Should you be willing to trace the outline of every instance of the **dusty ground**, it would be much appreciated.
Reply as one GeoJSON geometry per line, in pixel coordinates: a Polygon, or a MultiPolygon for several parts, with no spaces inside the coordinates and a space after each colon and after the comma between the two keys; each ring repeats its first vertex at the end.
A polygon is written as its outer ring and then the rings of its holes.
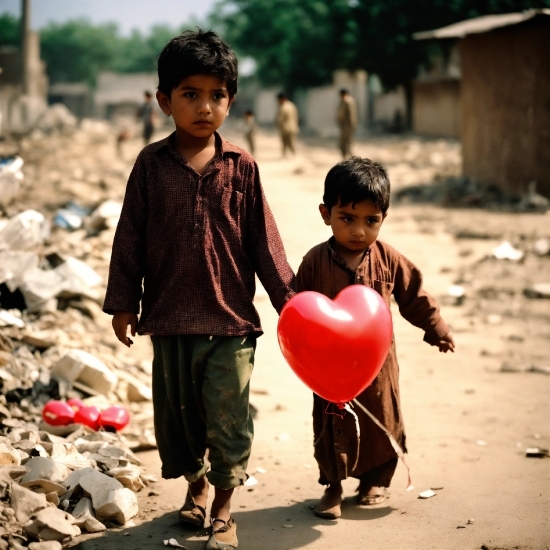
{"type": "MultiPolygon", "coordinates": [[[[422,342],[422,333],[393,313],[401,372],[402,404],[406,423],[414,490],[405,493],[406,471],[400,464],[386,503],[365,509],[354,505],[355,480],[346,480],[342,518],[336,522],[316,518],[309,509],[322,494],[312,453],[311,394],[294,375],[281,356],[276,339],[277,316],[264,292],[256,298],[266,334],[259,340],[251,399],[258,411],[255,426],[256,433],[249,471],[260,483],[235,491],[234,508],[241,548],[250,550],[353,549],[542,549],[550,546],[549,515],[549,459],[525,458],[526,447],[550,447],[550,377],[536,372],[501,372],[503,361],[515,367],[548,366],[550,353],[550,314],[547,300],[529,300],[521,294],[526,284],[550,280],[550,256],[538,258],[529,251],[535,237],[550,236],[550,214],[525,214],[402,203],[392,205],[380,236],[423,268],[426,289],[443,301],[442,313],[455,332],[457,354],[444,356],[422,342]],[[482,261],[504,238],[528,251],[522,264],[493,260],[482,261]],[[448,286],[458,282],[466,289],[466,300],[458,307],[445,297],[448,286]],[[437,487],[435,498],[418,500],[418,492],[437,487]],[[484,238],[457,238],[461,233],[484,238]]],[[[276,217],[292,267],[297,268],[304,252],[330,235],[317,213],[325,173],[339,159],[334,142],[300,142],[297,157],[281,161],[276,136],[262,133],[259,138],[258,161],[266,194],[276,217]]],[[[116,159],[113,140],[99,137],[95,146],[68,140],[62,152],[53,141],[47,157],[26,166],[45,184],[24,196],[27,205],[51,208],[74,195],[75,185],[58,186],[55,197],[51,195],[52,171],[71,170],[77,180],[86,172],[88,201],[93,202],[94,170],[101,171],[103,184],[114,199],[122,196],[125,177],[141,143],[136,140],[125,144],[125,160],[116,159]]],[[[163,540],[175,538],[189,550],[203,548],[208,531],[186,531],[179,526],[176,512],[183,502],[186,484],[181,480],[161,481],[154,488],[140,492],[141,509],[134,526],[81,540],[80,549],[154,549],[163,547],[163,540]]],[[[406,138],[371,138],[356,145],[355,153],[382,161],[388,166],[394,190],[459,174],[460,152],[457,143],[406,138]]],[[[140,454],[148,471],[160,475],[160,464],[155,451],[140,454]]],[[[147,339],[140,339],[131,353],[137,361],[152,357],[147,339]]],[[[245,143],[238,134],[226,130],[225,135],[240,144],[245,143]]],[[[102,327],[108,339],[108,319],[102,327]]]]}

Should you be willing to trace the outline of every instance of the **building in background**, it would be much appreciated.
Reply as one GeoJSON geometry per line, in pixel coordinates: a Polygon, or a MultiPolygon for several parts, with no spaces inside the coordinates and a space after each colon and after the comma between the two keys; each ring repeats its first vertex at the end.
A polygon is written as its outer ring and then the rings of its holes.
{"type": "Polygon", "coordinates": [[[461,78],[460,89],[460,135],[462,144],[463,174],[484,184],[494,184],[511,194],[522,195],[535,188],[538,193],[550,198],[550,9],[541,9],[508,14],[485,16],[460,22],[440,29],[415,34],[416,39],[458,39],[461,78]]]}
{"type": "Polygon", "coordinates": [[[98,75],[96,91],[94,95],[95,111],[98,117],[116,121],[122,119],[135,119],[142,103],[144,91],[148,90],[155,95],[158,84],[158,77],[156,73],[125,73],[103,72],[98,75]]]}

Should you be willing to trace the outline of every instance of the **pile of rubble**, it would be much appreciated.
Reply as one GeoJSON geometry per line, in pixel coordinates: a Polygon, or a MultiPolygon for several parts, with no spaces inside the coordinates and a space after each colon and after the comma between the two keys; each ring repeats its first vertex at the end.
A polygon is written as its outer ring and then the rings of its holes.
{"type": "MultiPolygon", "coordinates": [[[[126,524],[139,512],[136,492],[156,480],[144,472],[134,451],[155,448],[150,385],[151,361],[134,363],[118,353],[106,325],[110,321],[101,311],[111,243],[121,207],[120,202],[105,199],[81,208],[76,202],[68,202],[49,214],[30,209],[0,218],[0,548],[52,550],[60,547],[82,532],[97,532],[113,526],[126,524]],[[131,412],[131,423],[121,433],[93,430],[83,425],[51,426],[42,420],[42,408],[51,399],[79,398],[87,405],[103,409],[114,404],[124,405],[131,412]]],[[[6,213],[11,210],[21,182],[21,161],[6,163],[12,168],[4,188],[0,177],[0,206],[6,213]]]]}

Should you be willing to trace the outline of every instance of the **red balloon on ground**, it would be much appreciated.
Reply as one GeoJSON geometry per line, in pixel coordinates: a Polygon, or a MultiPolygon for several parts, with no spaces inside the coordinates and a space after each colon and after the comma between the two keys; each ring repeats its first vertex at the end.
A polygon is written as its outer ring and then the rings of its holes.
{"type": "Polygon", "coordinates": [[[363,285],[352,285],[342,290],[333,301],[320,293],[309,291],[301,292],[290,299],[282,310],[278,325],[278,339],[284,357],[299,378],[318,395],[329,401],[342,404],[350,401],[367,388],[377,376],[389,352],[393,334],[391,314],[388,307],[380,295],[372,289],[363,285]]]}
{"type": "Polygon", "coordinates": [[[116,430],[114,431],[119,431],[128,425],[130,418],[127,409],[121,406],[112,406],[102,411],[99,417],[99,425],[103,428],[109,431],[116,430]]]}
{"type": "Polygon", "coordinates": [[[96,431],[100,428],[98,420],[100,413],[100,409],[95,406],[84,406],[77,411],[74,416],[74,422],[82,424],[87,426],[96,431]]]}
{"type": "Polygon", "coordinates": [[[47,423],[54,426],[64,426],[73,422],[75,412],[70,405],[61,401],[53,400],[46,403],[42,411],[42,418],[47,423]]]}

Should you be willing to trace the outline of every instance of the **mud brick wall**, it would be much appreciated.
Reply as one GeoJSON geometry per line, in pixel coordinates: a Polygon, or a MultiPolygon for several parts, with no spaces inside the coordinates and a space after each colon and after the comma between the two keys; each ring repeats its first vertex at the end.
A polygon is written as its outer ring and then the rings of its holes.
{"type": "Polygon", "coordinates": [[[443,79],[434,81],[417,81],[413,83],[413,92],[414,96],[413,107],[413,128],[415,133],[428,136],[460,138],[460,81],[456,79],[443,79]]]}
{"type": "Polygon", "coordinates": [[[540,17],[531,22],[479,35],[469,36],[460,41],[462,77],[461,102],[461,128],[463,151],[463,170],[465,176],[475,178],[481,182],[496,184],[507,191],[518,194],[525,193],[531,181],[537,181],[537,191],[550,198],[550,17],[540,17]]]}

